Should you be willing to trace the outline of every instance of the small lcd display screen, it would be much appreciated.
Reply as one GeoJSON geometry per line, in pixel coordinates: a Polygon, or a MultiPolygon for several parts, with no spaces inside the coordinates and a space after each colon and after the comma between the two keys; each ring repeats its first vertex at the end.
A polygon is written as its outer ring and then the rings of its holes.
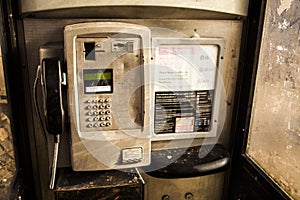
{"type": "Polygon", "coordinates": [[[95,73],[85,73],[83,78],[85,79],[83,80],[111,80],[111,76],[112,76],[111,72],[97,72],[95,73]]]}
{"type": "Polygon", "coordinates": [[[107,93],[112,93],[113,91],[113,70],[111,69],[84,69],[83,71],[84,89],[84,93],[87,94],[107,93]]]}

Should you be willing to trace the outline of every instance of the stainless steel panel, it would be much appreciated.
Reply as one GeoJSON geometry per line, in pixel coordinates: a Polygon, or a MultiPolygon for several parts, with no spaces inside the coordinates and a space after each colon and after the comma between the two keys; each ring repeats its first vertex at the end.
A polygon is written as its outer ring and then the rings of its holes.
{"type": "Polygon", "coordinates": [[[203,176],[187,178],[165,179],[152,177],[146,174],[142,174],[143,178],[144,178],[146,183],[145,188],[145,200],[156,200],[161,199],[165,200],[170,199],[182,199],[205,200],[209,200],[207,199],[216,200],[222,200],[223,183],[224,177],[224,173],[218,173],[211,175],[203,176]]]}

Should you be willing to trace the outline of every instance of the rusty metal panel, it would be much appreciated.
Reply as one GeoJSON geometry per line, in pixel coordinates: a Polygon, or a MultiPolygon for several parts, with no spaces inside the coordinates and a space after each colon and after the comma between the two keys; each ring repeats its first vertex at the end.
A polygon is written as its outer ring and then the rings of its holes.
{"type": "Polygon", "coordinates": [[[296,199],[300,199],[300,170],[299,166],[300,160],[300,97],[300,66],[299,30],[300,22],[299,1],[287,0],[272,0],[267,3],[263,36],[261,47],[254,98],[247,151],[247,155],[252,159],[291,197],[296,199]]]}

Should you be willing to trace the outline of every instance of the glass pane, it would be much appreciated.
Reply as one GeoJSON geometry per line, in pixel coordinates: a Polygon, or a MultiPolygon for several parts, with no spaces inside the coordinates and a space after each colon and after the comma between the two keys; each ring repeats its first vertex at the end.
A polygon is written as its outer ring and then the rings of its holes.
{"type": "Polygon", "coordinates": [[[267,6],[263,36],[256,83],[248,143],[246,152],[248,156],[270,176],[287,194],[296,199],[300,199],[300,65],[299,27],[300,23],[299,1],[281,0],[269,0],[267,6]]]}
{"type": "Polygon", "coordinates": [[[15,167],[14,153],[13,148],[12,136],[9,117],[7,100],[6,95],[6,91],[4,78],[2,58],[1,49],[0,47],[0,199],[9,199],[8,196],[8,189],[16,170],[15,167]]]}

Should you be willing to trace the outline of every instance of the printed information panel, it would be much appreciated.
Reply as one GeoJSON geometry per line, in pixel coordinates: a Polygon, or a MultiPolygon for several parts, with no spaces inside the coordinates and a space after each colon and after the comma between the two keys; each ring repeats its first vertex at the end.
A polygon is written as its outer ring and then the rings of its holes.
{"type": "Polygon", "coordinates": [[[213,94],[213,90],[204,90],[200,91],[189,91],[167,92],[155,92],[155,120],[154,131],[156,134],[173,133],[179,133],[202,132],[209,131],[211,126],[212,110],[213,94]]]}

